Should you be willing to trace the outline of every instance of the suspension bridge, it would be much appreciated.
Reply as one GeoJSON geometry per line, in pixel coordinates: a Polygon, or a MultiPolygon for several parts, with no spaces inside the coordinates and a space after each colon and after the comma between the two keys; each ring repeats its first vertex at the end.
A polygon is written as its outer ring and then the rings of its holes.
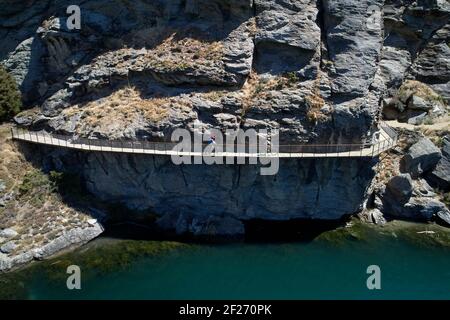
{"type": "Polygon", "coordinates": [[[240,150],[239,145],[224,145],[212,152],[205,152],[206,144],[203,145],[202,151],[192,150],[188,151],[184,150],[178,150],[176,142],[155,142],[139,140],[114,140],[83,138],[75,138],[71,136],[51,133],[43,131],[31,131],[20,128],[11,128],[11,134],[13,139],[42,145],[79,150],[83,151],[157,155],[176,156],[191,156],[195,157],[212,156],[218,157],[275,158],[372,158],[396,146],[398,136],[396,131],[384,122],[379,123],[379,129],[371,143],[351,144],[280,144],[276,151],[268,148],[262,152],[256,148],[257,152],[251,152],[252,148],[245,146],[240,150]]]}

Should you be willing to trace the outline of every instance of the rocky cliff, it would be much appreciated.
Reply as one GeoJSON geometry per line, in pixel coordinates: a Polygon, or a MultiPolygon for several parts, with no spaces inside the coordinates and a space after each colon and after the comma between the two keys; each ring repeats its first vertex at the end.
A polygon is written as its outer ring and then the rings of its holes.
{"type": "Polygon", "coordinates": [[[100,199],[109,202],[125,202],[130,208],[142,211],[152,207],[158,214],[181,213],[203,216],[214,214],[246,220],[253,219],[266,219],[285,220],[295,218],[337,219],[347,214],[359,212],[369,184],[374,175],[373,167],[377,162],[364,159],[286,159],[281,161],[279,173],[273,176],[260,176],[258,165],[174,165],[169,157],[124,154],[113,156],[107,153],[93,153],[53,152],[49,149],[46,166],[60,170],[72,169],[83,172],[89,190],[98,195],[100,199]]]}
{"type": "MultiPolygon", "coordinates": [[[[442,105],[449,99],[450,62],[449,31],[450,3],[444,0],[415,1],[409,0],[151,0],[76,1],[50,0],[17,2],[5,0],[1,2],[0,37],[0,61],[17,80],[28,106],[39,106],[16,117],[16,123],[35,129],[82,137],[109,139],[143,139],[166,142],[175,128],[264,129],[280,129],[280,143],[359,143],[371,140],[384,106],[388,107],[404,81],[419,81],[435,94],[442,105]],[[81,9],[81,30],[68,30],[66,22],[68,5],[79,5],[81,9]]],[[[115,156],[103,154],[75,154],[56,151],[47,162],[58,169],[79,168],[90,191],[105,200],[121,202],[135,209],[152,209],[171,218],[179,228],[195,228],[194,216],[231,216],[238,219],[266,218],[270,219],[309,218],[334,219],[361,209],[374,173],[375,162],[343,159],[282,161],[280,173],[273,177],[260,177],[255,166],[175,166],[167,159],[157,157],[115,156]]],[[[410,93],[404,103],[408,104],[414,95],[410,93]]]]}

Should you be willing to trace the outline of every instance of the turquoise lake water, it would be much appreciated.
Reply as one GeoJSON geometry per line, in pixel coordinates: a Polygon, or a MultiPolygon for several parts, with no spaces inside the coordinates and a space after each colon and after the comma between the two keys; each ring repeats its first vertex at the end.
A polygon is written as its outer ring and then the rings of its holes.
{"type": "Polygon", "coordinates": [[[429,228],[425,226],[417,226],[405,232],[387,229],[381,231],[344,229],[326,234],[310,242],[258,244],[245,243],[212,245],[184,244],[160,242],[111,240],[101,239],[75,252],[3,277],[3,295],[7,290],[10,298],[41,299],[450,299],[450,249],[439,244],[448,240],[448,234],[439,230],[434,234],[417,233],[429,228]],[[70,292],[66,287],[66,267],[69,263],[79,265],[82,271],[82,290],[70,292]],[[369,265],[378,265],[381,269],[381,290],[371,291],[366,286],[367,275],[366,270],[369,265]]]}

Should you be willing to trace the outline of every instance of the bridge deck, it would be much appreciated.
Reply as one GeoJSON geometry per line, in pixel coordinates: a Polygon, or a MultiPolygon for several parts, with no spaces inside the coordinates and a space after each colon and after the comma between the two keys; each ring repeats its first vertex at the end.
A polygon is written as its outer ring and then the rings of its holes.
{"type": "Polygon", "coordinates": [[[375,157],[395,146],[397,141],[397,136],[394,130],[385,124],[381,124],[379,138],[374,144],[347,144],[325,145],[279,145],[279,152],[255,153],[229,152],[215,152],[211,153],[190,151],[186,152],[174,150],[175,143],[161,143],[142,141],[123,141],[88,139],[78,139],[74,141],[68,136],[57,135],[44,132],[35,132],[19,129],[12,129],[12,139],[39,144],[86,151],[124,153],[156,155],[177,156],[196,156],[200,157],[205,156],[225,157],[266,158],[331,158],[348,157],[352,158],[361,157],[375,157]]]}

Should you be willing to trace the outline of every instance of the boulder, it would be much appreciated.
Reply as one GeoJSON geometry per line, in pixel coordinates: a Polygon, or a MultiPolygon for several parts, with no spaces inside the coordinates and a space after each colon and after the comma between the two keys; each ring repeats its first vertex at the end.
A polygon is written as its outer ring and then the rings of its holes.
{"type": "Polygon", "coordinates": [[[386,219],[385,219],[383,214],[380,210],[376,209],[374,209],[369,212],[370,218],[373,223],[377,225],[382,225],[386,224],[386,219]]]}
{"type": "Polygon", "coordinates": [[[0,253],[0,272],[3,272],[8,270],[11,269],[12,265],[12,261],[11,260],[6,254],[0,253]]]}
{"type": "Polygon", "coordinates": [[[13,118],[14,121],[17,125],[22,126],[31,126],[34,120],[34,115],[24,112],[25,113],[20,113],[13,118]]]}
{"type": "Polygon", "coordinates": [[[10,192],[0,196],[0,206],[4,207],[5,205],[6,207],[7,202],[11,201],[14,197],[14,192],[10,192]]]}
{"type": "Polygon", "coordinates": [[[409,202],[403,205],[396,205],[395,203],[391,203],[390,210],[384,213],[397,218],[415,221],[428,221],[432,220],[437,213],[446,209],[445,205],[439,201],[434,199],[421,197],[412,197],[409,202]]]}
{"type": "Polygon", "coordinates": [[[419,96],[413,95],[410,99],[408,103],[408,108],[414,110],[419,110],[428,112],[429,111],[433,109],[433,105],[431,104],[427,101],[419,96]]]}
{"type": "Polygon", "coordinates": [[[402,174],[391,178],[387,185],[385,194],[385,198],[387,197],[401,204],[407,203],[412,195],[413,191],[413,182],[409,174],[402,174]]]}
{"type": "Polygon", "coordinates": [[[406,173],[410,173],[413,178],[415,178],[433,169],[438,163],[442,156],[441,151],[427,138],[421,138],[418,142],[411,146],[406,155],[402,159],[400,168],[402,172],[406,173]]]}
{"type": "Polygon", "coordinates": [[[411,219],[416,220],[424,220],[428,221],[432,219],[437,213],[446,209],[445,205],[441,202],[437,200],[428,198],[414,198],[407,204],[406,204],[400,216],[411,219]]]}
{"type": "Polygon", "coordinates": [[[5,254],[9,254],[14,251],[17,247],[17,244],[13,241],[9,241],[0,247],[0,251],[5,254]]]}
{"type": "Polygon", "coordinates": [[[446,191],[450,191],[450,162],[447,158],[443,157],[438,163],[434,169],[426,175],[427,181],[434,187],[446,191]]]}
{"type": "Polygon", "coordinates": [[[412,181],[410,174],[403,174],[394,177],[386,184],[386,190],[380,195],[383,203],[382,209],[384,214],[398,218],[417,221],[429,221],[439,212],[446,209],[444,204],[434,198],[435,195],[425,180],[412,181]]]}
{"type": "Polygon", "coordinates": [[[18,233],[14,230],[10,228],[8,228],[1,231],[0,232],[0,238],[5,238],[7,239],[12,238],[18,235],[18,233]]]}
{"type": "Polygon", "coordinates": [[[405,115],[408,124],[417,125],[423,124],[426,120],[428,115],[427,112],[412,110],[408,110],[405,115]]]}

